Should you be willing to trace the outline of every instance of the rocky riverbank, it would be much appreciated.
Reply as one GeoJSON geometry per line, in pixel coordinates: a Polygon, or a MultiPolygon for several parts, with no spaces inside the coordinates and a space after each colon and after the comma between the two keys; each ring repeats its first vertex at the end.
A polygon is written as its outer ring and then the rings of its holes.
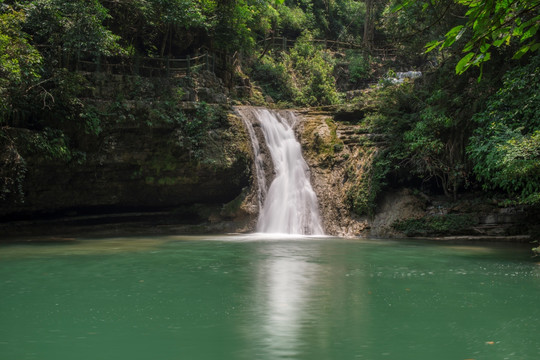
{"type": "MultiPolygon", "coordinates": [[[[452,241],[494,241],[531,242],[539,239],[540,229],[540,213],[537,208],[506,205],[502,201],[480,192],[462,194],[455,200],[439,195],[427,194],[415,188],[386,188],[373,196],[372,168],[374,155],[386,145],[384,135],[366,132],[361,123],[356,125],[339,120],[345,118],[343,113],[334,109],[306,109],[298,111],[299,121],[297,131],[303,145],[305,157],[310,167],[313,186],[318,196],[326,230],[330,234],[344,236],[411,238],[424,238],[452,241]],[[353,211],[355,201],[373,201],[374,207],[359,215],[353,211]]],[[[353,111],[344,115],[349,118],[362,115],[353,111]]]]}

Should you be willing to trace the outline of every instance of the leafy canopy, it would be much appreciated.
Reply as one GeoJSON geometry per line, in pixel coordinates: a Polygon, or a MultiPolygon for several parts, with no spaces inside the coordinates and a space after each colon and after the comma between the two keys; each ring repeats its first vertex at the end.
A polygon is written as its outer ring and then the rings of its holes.
{"type": "Polygon", "coordinates": [[[479,125],[472,138],[468,148],[469,156],[475,162],[474,170],[479,180],[483,181],[485,188],[502,189],[511,194],[517,195],[520,201],[528,203],[540,203],[540,120],[538,116],[540,112],[540,56],[535,56],[531,62],[525,66],[512,69],[504,77],[504,83],[497,93],[489,98],[487,109],[475,115],[474,119],[479,125]]]}
{"type": "MultiPolygon", "coordinates": [[[[453,27],[441,39],[433,40],[426,45],[426,53],[436,49],[442,50],[450,47],[461,39],[468,39],[462,48],[463,55],[457,64],[455,69],[457,74],[461,74],[473,66],[481,66],[487,61],[491,59],[493,49],[517,44],[517,49],[514,53],[514,58],[518,59],[528,52],[538,51],[540,44],[536,35],[540,26],[540,0],[452,0],[464,8],[465,22],[453,27]]],[[[415,3],[421,2],[425,10],[432,5],[446,2],[442,0],[406,0],[394,9],[398,10],[415,3]]]]}

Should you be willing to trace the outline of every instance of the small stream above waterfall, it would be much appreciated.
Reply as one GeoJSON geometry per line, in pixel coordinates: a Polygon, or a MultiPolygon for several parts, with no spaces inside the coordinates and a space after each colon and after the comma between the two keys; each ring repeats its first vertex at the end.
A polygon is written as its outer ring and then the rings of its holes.
{"type": "Polygon", "coordinates": [[[297,117],[290,111],[277,112],[262,108],[243,107],[238,109],[246,125],[252,143],[257,180],[259,203],[259,214],[256,231],[263,233],[276,233],[310,235],[320,235],[324,234],[319,213],[317,197],[310,183],[309,169],[302,155],[302,149],[294,134],[293,127],[297,117]],[[273,167],[274,178],[268,187],[267,175],[269,166],[265,166],[265,154],[260,143],[264,139],[264,145],[268,150],[273,167]],[[257,135],[256,128],[260,128],[263,137],[257,135]]]}

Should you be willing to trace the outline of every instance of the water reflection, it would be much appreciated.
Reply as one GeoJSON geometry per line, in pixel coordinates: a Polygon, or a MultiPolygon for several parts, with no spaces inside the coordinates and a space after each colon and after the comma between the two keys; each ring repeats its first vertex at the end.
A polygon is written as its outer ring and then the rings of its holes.
{"type": "MultiPolygon", "coordinates": [[[[359,314],[363,311],[362,302],[358,298],[347,299],[349,292],[356,290],[347,288],[347,267],[342,263],[325,261],[325,254],[340,249],[324,241],[305,240],[297,241],[259,244],[255,249],[254,283],[251,289],[252,293],[248,297],[254,299],[249,318],[246,319],[246,338],[253,346],[251,354],[247,354],[246,358],[270,359],[293,358],[304,358],[321,359],[332,355],[331,348],[335,339],[334,331],[346,324],[354,323],[362,329],[360,322],[365,321],[359,314]],[[355,303],[355,308],[348,312],[351,308],[345,305],[349,300],[355,303]],[[333,321],[326,321],[330,317],[333,321]]],[[[360,281],[353,286],[362,286],[360,281]]]]}
{"type": "Polygon", "coordinates": [[[301,331],[302,325],[310,320],[309,315],[305,310],[312,288],[320,270],[319,265],[308,262],[307,256],[301,254],[301,249],[297,247],[282,247],[270,246],[262,249],[260,255],[264,260],[259,263],[256,276],[255,297],[255,313],[259,314],[261,322],[259,330],[259,337],[265,357],[272,358],[294,357],[298,351],[297,347],[300,342],[301,331]]]}

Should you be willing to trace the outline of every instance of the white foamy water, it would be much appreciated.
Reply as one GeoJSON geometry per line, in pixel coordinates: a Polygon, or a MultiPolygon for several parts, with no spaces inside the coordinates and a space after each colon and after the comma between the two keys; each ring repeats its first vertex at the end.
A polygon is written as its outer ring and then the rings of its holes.
{"type": "MultiPolygon", "coordinates": [[[[263,233],[278,233],[308,235],[323,235],[324,233],[320,220],[317,197],[312,188],[309,177],[309,169],[302,155],[301,147],[294,134],[290,120],[274,112],[260,108],[254,108],[250,110],[260,124],[266,143],[271,155],[275,173],[275,177],[267,190],[261,163],[260,148],[253,129],[253,124],[244,116],[254,148],[260,198],[264,197],[264,201],[260,203],[260,212],[256,231],[263,233]]],[[[291,118],[294,122],[295,117],[291,112],[291,118]]]]}

